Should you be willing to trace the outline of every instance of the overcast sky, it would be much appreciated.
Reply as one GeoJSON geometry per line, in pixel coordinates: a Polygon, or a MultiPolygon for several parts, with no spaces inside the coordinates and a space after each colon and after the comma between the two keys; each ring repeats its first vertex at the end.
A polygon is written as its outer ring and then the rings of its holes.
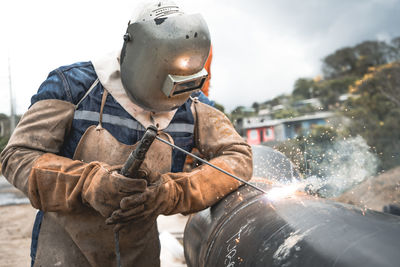
{"type": "MultiPolygon", "coordinates": [[[[254,101],[262,102],[284,93],[291,93],[295,79],[302,77],[313,77],[320,74],[320,64],[323,57],[339,48],[352,45],[365,40],[387,40],[400,35],[400,0],[240,0],[185,0],[184,5],[190,13],[199,12],[205,17],[210,29],[214,50],[214,59],[212,67],[211,98],[222,104],[229,110],[239,105],[251,105],[254,101]]],[[[12,84],[16,100],[17,111],[20,115],[27,110],[31,97],[52,69],[79,61],[86,61],[120,48],[127,23],[138,1],[116,0],[111,1],[97,0],[51,0],[15,0],[0,2],[0,113],[9,113],[8,56],[11,62],[12,84]]]]}

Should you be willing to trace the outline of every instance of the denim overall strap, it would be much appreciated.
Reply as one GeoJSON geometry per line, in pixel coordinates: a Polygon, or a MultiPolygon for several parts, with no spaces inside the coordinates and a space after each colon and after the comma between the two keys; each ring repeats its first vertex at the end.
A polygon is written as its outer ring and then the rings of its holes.
{"type": "Polygon", "coordinates": [[[79,101],[75,106],[75,109],[77,109],[81,103],[89,94],[96,86],[99,82],[99,79],[97,78],[85,94],[79,101]]]}

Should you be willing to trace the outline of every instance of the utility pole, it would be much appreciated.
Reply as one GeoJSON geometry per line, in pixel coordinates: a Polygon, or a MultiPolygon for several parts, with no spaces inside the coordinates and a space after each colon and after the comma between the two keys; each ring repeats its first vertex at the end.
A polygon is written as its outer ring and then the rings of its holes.
{"type": "Polygon", "coordinates": [[[11,71],[11,66],[10,57],[8,57],[8,71],[9,77],[8,75],[9,81],[10,100],[10,135],[12,134],[16,126],[15,107],[15,100],[13,94],[12,86],[11,71]]]}

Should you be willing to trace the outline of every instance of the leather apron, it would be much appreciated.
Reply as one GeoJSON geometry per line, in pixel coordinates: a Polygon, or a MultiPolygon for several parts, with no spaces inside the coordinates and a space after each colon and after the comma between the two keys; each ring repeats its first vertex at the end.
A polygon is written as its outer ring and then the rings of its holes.
{"type": "MultiPolygon", "coordinates": [[[[116,266],[115,248],[113,227],[105,224],[105,218],[93,209],[84,205],[71,212],[66,213],[56,212],[45,212],[38,241],[38,248],[36,256],[35,266],[116,266]]],[[[159,266],[160,244],[156,220],[154,218],[149,221],[133,222],[124,227],[120,232],[120,242],[121,262],[124,267],[129,266],[146,267],[159,266]]],[[[112,166],[117,165],[122,165],[136,145],[126,145],[121,143],[102,127],[102,116],[108,93],[104,89],[100,111],[99,122],[97,126],[90,126],[83,135],[76,149],[73,159],[86,162],[97,161],[104,162],[112,166]]],[[[149,170],[161,173],[170,172],[172,151],[169,146],[155,139],[149,150],[143,163],[149,170]]],[[[165,133],[159,132],[162,138],[173,142],[172,137],[165,133]]],[[[148,181],[152,183],[157,181],[148,181]]]]}

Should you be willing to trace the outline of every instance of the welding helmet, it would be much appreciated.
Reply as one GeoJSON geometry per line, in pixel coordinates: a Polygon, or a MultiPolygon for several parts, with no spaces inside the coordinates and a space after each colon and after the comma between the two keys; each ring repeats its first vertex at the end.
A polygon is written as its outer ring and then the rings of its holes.
{"type": "Polygon", "coordinates": [[[204,68],[210,49],[210,34],[206,23],[200,14],[191,15],[183,13],[179,7],[170,1],[158,1],[153,4],[147,5],[134,20],[129,23],[124,39],[124,43],[121,53],[120,63],[121,67],[121,78],[124,89],[132,101],[143,108],[150,111],[159,112],[172,110],[182,105],[194,91],[201,90],[204,85],[208,75],[204,68]]]}

